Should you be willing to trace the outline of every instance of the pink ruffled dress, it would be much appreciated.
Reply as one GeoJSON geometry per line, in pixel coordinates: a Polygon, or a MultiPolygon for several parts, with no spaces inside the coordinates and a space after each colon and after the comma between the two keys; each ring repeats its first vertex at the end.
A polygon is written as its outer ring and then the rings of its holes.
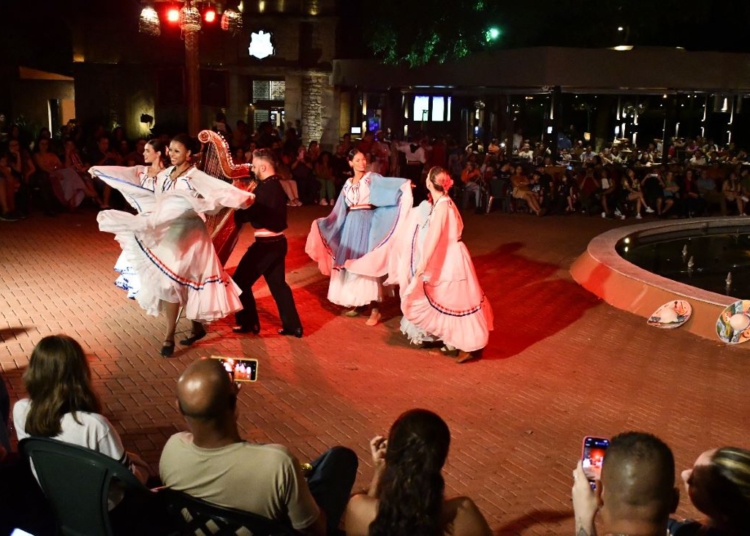
{"type": "Polygon", "coordinates": [[[493,316],[491,307],[480,285],[468,250],[462,241],[463,222],[455,205],[449,197],[444,196],[437,201],[425,223],[420,223],[419,218],[412,220],[415,224],[402,239],[406,247],[399,256],[404,271],[397,282],[407,287],[401,289],[401,306],[404,317],[401,326],[402,332],[414,343],[436,339],[442,340],[446,344],[467,352],[478,351],[487,345],[489,333],[493,328],[493,316]],[[427,256],[423,274],[419,277],[414,277],[424,255],[427,256]],[[408,250],[408,259],[403,252],[408,250]]]}

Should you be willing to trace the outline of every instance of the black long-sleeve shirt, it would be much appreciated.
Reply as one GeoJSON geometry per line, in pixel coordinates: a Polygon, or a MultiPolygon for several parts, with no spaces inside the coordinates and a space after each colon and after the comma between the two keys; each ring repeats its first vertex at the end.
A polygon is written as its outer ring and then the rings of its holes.
{"type": "Polygon", "coordinates": [[[255,201],[249,208],[235,211],[235,221],[238,225],[248,222],[256,229],[265,229],[269,231],[278,233],[284,231],[287,227],[287,197],[279,181],[279,176],[275,175],[259,182],[254,192],[255,196],[255,201]]]}

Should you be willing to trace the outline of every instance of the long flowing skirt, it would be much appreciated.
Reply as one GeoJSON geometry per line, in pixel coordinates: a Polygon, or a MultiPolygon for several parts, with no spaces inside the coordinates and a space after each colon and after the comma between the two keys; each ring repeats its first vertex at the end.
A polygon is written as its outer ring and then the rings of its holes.
{"type": "Polygon", "coordinates": [[[413,278],[402,296],[402,310],[405,320],[401,323],[402,332],[414,343],[435,339],[441,340],[446,344],[467,352],[478,351],[487,345],[489,333],[493,328],[493,316],[491,307],[479,284],[468,250],[461,243],[454,256],[446,258],[446,262],[460,263],[457,271],[466,274],[462,278],[450,281],[427,282],[422,278],[413,278]]]}
{"type": "Polygon", "coordinates": [[[196,215],[173,220],[158,241],[154,242],[150,236],[144,236],[144,232],[134,232],[127,227],[135,216],[118,211],[107,211],[100,214],[100,223],[103,229],[115,233],[115,238],[121,245],[123,251],[115,268],[120,273],[116,285],[128,291],[128,296],[136,299],[149,315],[159,316],[161,302],[179,303],[183,308],[188,319],[208,322],[220,319],[243,308],[239,299],[240,289],[224,270],[217,256],[203,221],[196,215]]]}
{"type": "Polygon", "coordinates": [[[355,307],[367,305],[373,301],[382,301],[382,278],[355,274],[343,268],[347,260],[359,259],[368,252],[370,231],[374,214],[374,210],[354,210],[348,212],[342,231],[340,243],[334,255],[335,263],[330,279],[328,297],[331,302],[346,307],[355,307]]]}

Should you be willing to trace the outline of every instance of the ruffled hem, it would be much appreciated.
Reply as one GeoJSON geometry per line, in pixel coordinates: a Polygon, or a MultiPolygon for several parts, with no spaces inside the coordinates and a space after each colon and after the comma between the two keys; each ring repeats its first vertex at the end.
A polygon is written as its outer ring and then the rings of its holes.
{"type": "Polygon", "coordinates": [[[406,317],[402,317],[400,324],[400,330],[407,338],[411,344],[419,345],[425,342],[435,342],[437,339],[414,324],[409,321],[406,317]]]}
{"type": "Polygon", "coordinates": [[[131,293],[148,315],[157,316],[161,313],[161,302],[179,303],[187,319],[199,321],[210,322],[221,319],[241,309],[242,305],[239,299],[240,289],[223,270],[216,259],[214,263],[217,274],[201,281],[188,281],[173,273],[131,233],[120,233],[115,236],[121,246],[130,271],[135,273],[135,279],[123,276],[117,279],[128,285],[129,298],[131,293]],[[145,280],[148,284],[142,285],[145,280]]]}
{"type": "Polygon", "coordinates": [[[365,306],[374,301],[382,301],[383,295],[382,278],[375,277],[363,276],[344,270],[335,270],[331,273],[328,295],[328,300],[335,304],[346,307],[356,307],[365,306]]]}
{"type": "MultiPolygon", "coordinates": [[[[460,311],[451,311],[441,306],[436,302],[434,297],[428,297],[425,293],[425,282],[418,280],[413,280],[409,289],[402,299],[402,309],[405,319],[422,332],[430,334],[446,344],[467,352],[478,351],[486,346],[489,338],[489,333],[493,328],[493,316],[491,306],[484,295],[479,303],[471,305],[460,311]]],[[[458,295],[470,295],[467,288],[465,293],[458,295]]],[[[453,291],[458,291],[454,286],[453,291]]]]}

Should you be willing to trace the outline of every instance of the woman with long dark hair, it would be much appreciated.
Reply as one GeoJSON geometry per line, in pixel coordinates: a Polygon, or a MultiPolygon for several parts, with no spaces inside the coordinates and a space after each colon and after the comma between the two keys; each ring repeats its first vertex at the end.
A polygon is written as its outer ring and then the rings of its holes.
{"type": "Polygon", "coordinates": [[[357,316],[362,308],[372,304],[372,310],[366,325],[376,326],[382,318],[376,303],[382,300],[382,282],[387,270],[389,245],[405,220],[412,203],[412,194],[409,180],[383,177],[367,170],[367,157],[361,150],[354,149],[349,152],[349,163],[354,175],[347,180],[329,216],[314,221],[307,239],[306,252],[317,262],[322,273],[330,276],[328,300],[336,304],[350,309],[343,314],[353,317],[357,316]]]}
{"type": "Polygon", "coordinates": [[[353,495],[348,505],[345,520],[347,536],[440,536],[446,534],[457,536],[489,536],[491,531],[484,517],[470,498],[462,497],[446,500],[444,496],[445,485],[442,472],[449,450],[450,434],[447,424],[435,413],[422,409],[413,409],[402,414],[392,425],[388,438],[377,436],[370,443],[375,472],[368,494],[353,495]]]}
{"type": "Polygon", "coordinates": [[[123,250],[123,257],[118,265],[129,269],[120,276],[138,275],[137,286],[118,278],[118,285],[127,290],[150,315],[157,316],[162,312],[166,318],[166,331],[160,355],[168,357],[174,353],[176,323],[180,307],[184,308],[185,316],[193,322],[190,335],[179,343],[188,346],[207,335],[203,323],[217,320],[241,309],[239,297],[240,290],[227,274],[218,258],[204,221],[204,214],[214,214],[225,207],[242,208],[252,205],[254,195],[197,170],[192,161],[198,150],[193,139],[185,135],[179,135],[172,139],[169,148],[170,167],[157,172],[159,165],[156,159],[163,155],[160,144],[148,143],[144,152],[144,159],[151,164],[151,174],[141,168],[93,167],[91,173],[121,191],[129,201],[142,214],[137,216],[121,211],[106,211],[99,214],[98,221],[102,231],[114,233],[123,250]]]}
{"type": "Polygon", "coordinates": [[[83,350],[77,341],[65,335],[46,336],[35,346],[23,379],[29,398],[20,399],[13,408],[13,418],[19,441],[27,437],[47,437],[94,450],[117,460],[129,468],[138,479],[145,483],[148,476],[148,466],[138,457],[125,451],[119,436],[108,420],[101,413],[101,404],[97,395],[93,390],[89,365],[83,350]]]}

